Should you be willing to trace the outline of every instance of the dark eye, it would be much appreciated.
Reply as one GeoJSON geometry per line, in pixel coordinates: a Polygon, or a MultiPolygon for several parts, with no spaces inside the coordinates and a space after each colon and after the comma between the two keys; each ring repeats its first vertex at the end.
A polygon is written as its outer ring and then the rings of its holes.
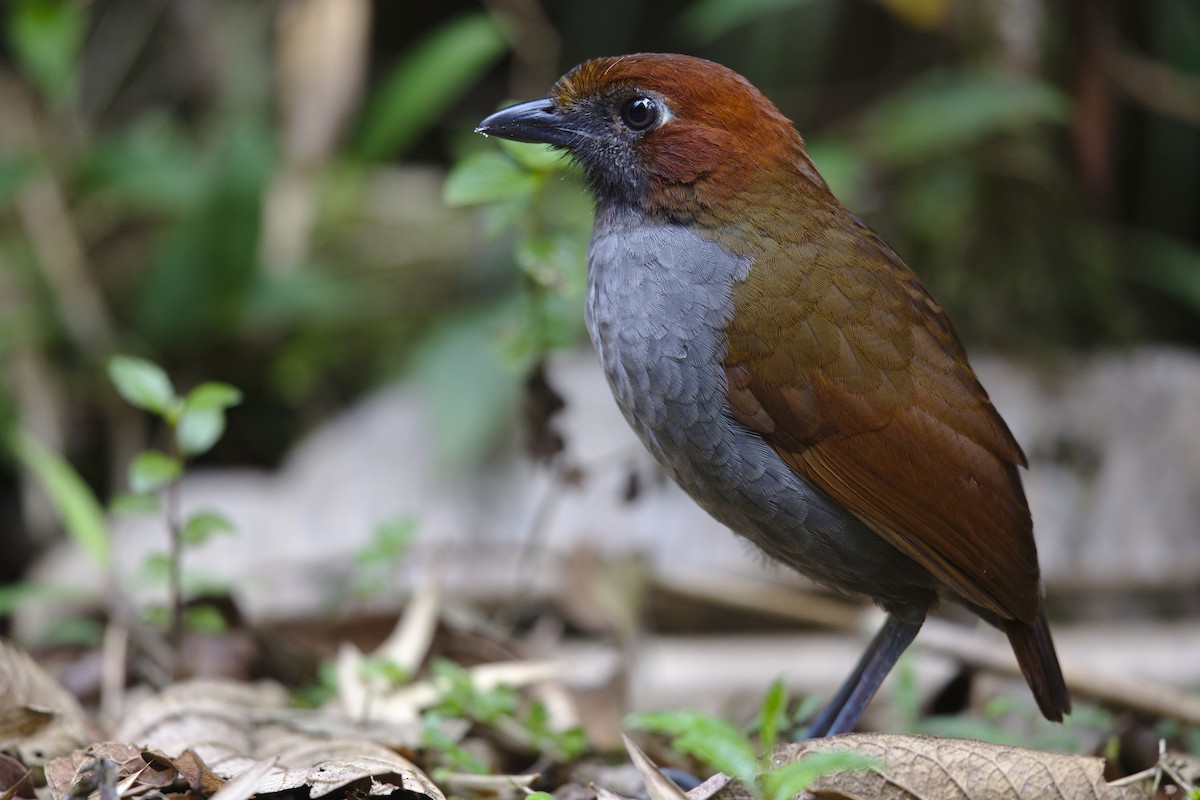
{"type": "Polygon", "coordinates": [[[657,122],[659,115],[658,106],[654,100],[648,97],[640,96],[627,101],[621,109],[621,118],[626,126],[635,131],[642,131],[647,129],[657,122]]]}

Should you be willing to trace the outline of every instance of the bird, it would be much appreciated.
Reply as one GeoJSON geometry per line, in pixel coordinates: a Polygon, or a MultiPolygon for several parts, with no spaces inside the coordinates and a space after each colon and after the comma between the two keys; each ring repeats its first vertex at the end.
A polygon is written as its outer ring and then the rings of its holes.
{"type": "Polygon", "coordinates": [[[868,596],[885,612],[885,621],[846,680],[815,718],[806,734],[813,738],[852,732],[883,680],[941,599],[956,601],[1004,632],[1043,716],[1059,722],[1072,706],[1042,605],[1042,588],[1032,522],[1020,475],[1028,460],[977,378],[948,315],[912,270],[881,238],[839,203],[811,160],[794,125],[747,78],[721,65],[691,55],[641,53],[587,60],[558,79],[545,98],[510,106],[486,117],[475,130],[486,136],[550,145],[566,152],[581,169],[596,204],[589,250],[585,321],[618,407],[658,464],[709,514],[773,559],[834,590],[868,596]]]}

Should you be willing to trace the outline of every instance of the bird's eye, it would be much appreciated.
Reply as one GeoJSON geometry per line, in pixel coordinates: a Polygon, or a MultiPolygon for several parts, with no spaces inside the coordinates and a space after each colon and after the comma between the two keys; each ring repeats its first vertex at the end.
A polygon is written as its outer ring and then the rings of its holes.
{"type": "Polygon", "coordinates": [[[657,103],[649,97],[640,96],[627,101],[621,109],[621,119],[626,126],[635,131],[642,131],[648,129],[659,120],[659,109],[657,103]]]}

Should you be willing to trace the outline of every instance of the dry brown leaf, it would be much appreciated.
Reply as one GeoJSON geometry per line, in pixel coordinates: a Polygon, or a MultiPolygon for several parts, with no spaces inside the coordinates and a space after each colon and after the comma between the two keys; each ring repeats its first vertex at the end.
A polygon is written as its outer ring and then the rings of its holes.
{"type": "Polygon", "coordinates": [[[220,774],[224,774],[203,747],[208,743],[216,743],[244,754],[250,754],[254,745],[254,713],[263,710],[287,707],[287,694],[280,686],[268,683],[247,684],[228,681],[203,680],[178,683],[147,699],[135,707],[122,722],[115,734],[115,739],[137,743],[174,757],[189,749],[195,749],[202,760],[220,774]]]}
{"type": "Polygon", "coordinates": [[[255,762],[227,782],[215,793],[210,796],[208,800],[248,800],[256,794],[259,786],[266,776],[276,769],[277,758],[272,757],[255,762]]]}
{"type": "Polygon", "coordinates": [[[730,776],[724,773],[716,773],[697,786],[690,790],[686,793],[689,800],[708,800],[719,794],[729,786],[733,780],[730,776]]]}
{"type": "Polygon", "coordinates": [[[75,698],[25,652],[7,640],[0,639],[0,746],[19,745],[22,761],[29,766],[42,765],[52,758],[69,753],[87,742],[84,714],[75,698]]]}
{"type": "Polygon", "coordinates": [[[781,766],[812,754],[845,749],[877,761],[882,767],[864,771],[835,773],[818,778],[801,797],[894,800],[973,800],[980,798],[1007,800],[1144,800],[1145,794],[1131,787],[1113,787],[1103,780],[1104,759],[1044,752],[971,740],[896,734],[853,734],[786,745],[778,749],[772,759],[773,766],[781,766]]]}
{"type": "Polygon", "coordinates": [[[73,752],[68,755],[50,760],[44,768],[48,787],[54,797],[65,797],[72,786],[81,781],[94,780],[93,774],[98,762],[104,760],[111,762],[121,775],[136,774],[146,766],[142,749],[133,745],[121,742],[101,742],[73,752]]]}
{"type": "Polygon", "coordinates": [[[173,764],[179,775],[193,791],[209,797],[224,788],[226,781],[217,775],[194,750],[188,749],[173,760],[173,764]]]}
{"type": "Polygon", "coordinates": [[[645,785],[646,793],[650,800],[688,800],[687,796],[680,787],[670,780],[636,744],[627,736],[623,735],[622,739],[632,762],[641,776],[645,785]]]}
{"type": "Polygon", "coordinates": [[[32,706],[21,705],[17,706],[0,707],[0,742],[7,745],[23,740],[40,732],[58,718],[58,714],[53,711],[32,706]]]}
{"type": "Polygon", "coordinates": [[[345,793],[359,795],[388,795],[398,792],[424,796],[433,800],[445,800],[442,792],[412,763],[390,750],[370,742],[351,740],[311,740],[295,737],[291,744],[283,746],[277,753],[278,766],[265,774],[255,787],[258,794],[288,791],[308,787],[310,797],[319,798],[355,784],[355,791],[345,793]]]}
{"type": "Polygon", "coordinates": [[[10,800],[15,797],[28,798],[34,798],[34,789],[29,769],[15,758],[7,754],[0,753],[0,800],[10,800]]]}
{"type": "MultiPolygon", "coordinates": [[[[222,777],[239,783],[228,792],[233,797],[306,789],[309,796],[316,799],[330,794],[383,795],[399,792],[443,800],[442,794],[417,767],[388,748],[364,738],[332,738],[320,727],[297,725],[293,714],[283,714],[286,695],[274,685],[250,685],[212,681],[196,681],[174,685],[136,708],[121,727],[121,736],[165,752],[173,758],[162,760],[203,794],[210,794],[222,777]],[[273,761],[264,766],[260,760],[269,757],[273,761]],[[238,777],[251,770],[250,778],[238,777]]],[[[145,761],[158,766],[149,754],[145,761]]],[[[322,714],[312,711],[313,722],[322,714]]]]}

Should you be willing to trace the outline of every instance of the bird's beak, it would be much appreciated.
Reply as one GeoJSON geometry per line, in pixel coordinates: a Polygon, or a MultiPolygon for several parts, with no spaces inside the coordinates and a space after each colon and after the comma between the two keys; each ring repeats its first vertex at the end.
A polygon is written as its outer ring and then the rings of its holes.
{"type": "Polygon", "coordinates": [[[562,115],[554,112],[550,99],[540,99],[519,104],[499,111],[485,118],[475,129],[477,133],[521,142],[542,143],[565,148],[578,141],[581,132],[574,130],[567,124],[562,115]]]}

